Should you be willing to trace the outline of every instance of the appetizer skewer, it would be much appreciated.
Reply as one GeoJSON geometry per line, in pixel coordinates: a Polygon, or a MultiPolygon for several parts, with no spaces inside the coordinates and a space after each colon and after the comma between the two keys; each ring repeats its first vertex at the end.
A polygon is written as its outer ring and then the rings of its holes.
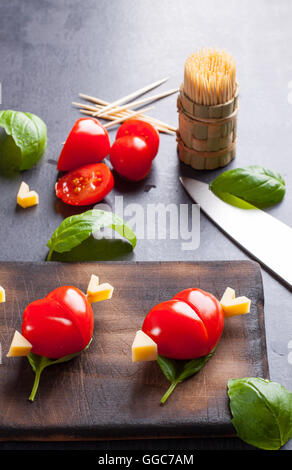
{"type": "Polygon", "coordinates": [[[243,297],[235,298],[235,290],[228,287],[220,301],[213,295],[200,289],[194,288],[185,289],[177,294],[171,299],[160,303],[151,309],[145,318],[141,329],[137,332],[132,345],[132,362],[157,361],[166,378],[171,381],[170,387],[161,399],[161,404],[165,402],[178,384],[198,372],[213,355],[223,331],[225,318],[238,315],[249,313],[251,304],[250,299],[243,297]],[[171,371],[176,371],[177,378],[170,379],[171,371]]]}
{"type": "Polygon", "coordinates": [[[92,275],[88,286],[86,295],[76,287],[70,286],[64,286],[56,288],[45,297],[28,304],[24,311],[21,334],[16,329],[7,356],[12,357],[26,356],[35,374],[35,380],[29,400],[33,402],[39,385],[40,375],[44,368],[51,365],[66,362],[72,359],[88,348],[92,340],[94,327],[94,318],[91,303],[111,299],[114,288],[109,283],[99,284],[99,276],[92,275]]]}

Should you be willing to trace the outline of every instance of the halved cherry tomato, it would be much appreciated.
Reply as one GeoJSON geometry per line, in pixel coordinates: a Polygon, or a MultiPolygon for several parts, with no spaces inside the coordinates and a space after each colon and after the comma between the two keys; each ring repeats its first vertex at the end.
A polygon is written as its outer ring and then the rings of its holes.
{"type": "Polygon", "coordinates": [[[224,322],[224,316],[222,308],[218,300],[211,294],[200,289],[187,289],[174,296],[172,300],[163,302],[152,308],[146,317],[143,324],[142,330],[155,341],[158,347],[158,353],[166,357],[177,359],[192,359],[206,355],[210,353],[220,339],[223,330],[224,322]]]}
{"type": "Polygon", "coordinates": [[[110,151],[110,160],[113,167],[120,175],[130,180],[137,181],[144,179],[147,176],[151,169],[152,161],[152,156],[148,146],[145,140],[139,137],[130,135],[121,137],[115,141],[110,151]]]}
{"type": "Polygon", "coordinates": [[[32,345],[32,352],[38,355],[54,359],[60,358],[83,350],[89,343],[92,337],[94,324],[94,320],[92,308],[85,294],[75,287],[69,286],[62,286],[50,292],[45,298],[31,302],[23,312],[22,334],[32,345]]]}
{"type": "Polygon", "coordinates": [[[97,164],[90,164],[69,172],[59,179],[56,185],[56,195],[65,203],[78,206],[94,204],[104,199],[107,194],[111,191],[114,185],[114,181],[113,176],[108,166],[102,162],[97,164]]]}
{"type": "Polygon", "coordinates": [[[190,288],[185,290],[184,290],[174,296],[173,299],[181,300],[189,304],[196,312],[202,320],[206,328],[208,335],[208,349],[211,351],[217,343],[222,333],[224,322],[224,314],[220,303],[214,295],[199,289],[190,288]]]}
{"type": "Polygon", "coordinates": [[[110,140],[107,131],[96,118],[79,118],[76,122],[70,132],[61,152],[57,165],[57,169],[63,172],[72,170],[90,163],[99,163],[109,154],[110,148],[110,140]]]}
{"type": "Polygon", "coordinates": [[[157,155],[159,147],[159,142],[160,140],[158,131],[149,123],[138,119],[129,119],[122,124],[119,129],[116,135],[116,140],[124,136],[130,135],[139,137],[143,138],[146,142],[151,152],[152,159],[157,155]]]}

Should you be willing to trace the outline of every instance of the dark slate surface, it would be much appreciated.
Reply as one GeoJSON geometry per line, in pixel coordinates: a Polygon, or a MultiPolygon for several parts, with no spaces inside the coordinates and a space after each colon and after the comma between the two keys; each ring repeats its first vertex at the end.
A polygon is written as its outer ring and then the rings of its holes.
{"type": "MultiPolygon", "coordinates": [[[[169,0],[117,0],[99,1],[89,0],[71,1],[3,0],[0,5],[0,80],[2,84],[2,107],[34,112],[42,117],[48,125],[49,145],[42,162],[26,173],[13,179],[0,178],[1,201],[0,206],[1,221],[0,234],[1,260],[40,261],[46,257],[46,242],[58,224],[70,211],[55,200],[53,187],[57,176],[54,164],[59,155],[61,144],[79,114],[70,104],[80,92],[96,95],[110,101],[169,74],[170,80],[158,91],[178,86],[182,79],[184,62],[187,55],[197,47],[209,45],[223,47],[231,52],[237,60],[240,91],[239,133],[237,159],[230,167],[252,164],[263,164],[281,172],[288,186],[285,201],[269,212],[291,226],[291,145],[292,107],[289,101],[289,83],[292,79],[291,40],[292,4],[288,1],[264,0],[239,2],[230,0],[181,1],[169,0]],[[41,194],[40,206],[25,212],[15,207],[15,195],[22,178],[41,194]]],[[[178,174],[194,176],[210,182],[218,172],[198,173],[179,164],[176,155],[175,138],[162,135],[160,152],[153,169],[147,180],[130,188],[118,180],[115,192],[109,196],[107,202],[113,204],[115,195],[125,195],[125,205],[136,201],[143,205],[162,202],[181,204],[191,202],[178,181],[178,174]]],[[[271,378],[292,389],[291,366],[288,361],[289,342],[292,338],[292,324],[290,308],[291,293],[263,270],[268,355],[271,378]]],[[[217,260],[247,259],[246,255],[202,215],[201,220],[201,245],[196,251],[181,250],[181,241],[141,240],[133,254],[125,258],[133,260],[217,260]]],[[[123,442],[88,444],[46,444],[44,448],[81,448],[110,449],[143,448],[147,449],[168,448],[188,449],[201,448],[247,448],[238,440],[216,440],[191,441],[123,442]]],[[[153,115],[177,125],[176,99],[174,96],[156,105],[153,115]]],[[[39,448],[43,446],[38,443],[18,447],[39,448]]],[[[0,448],[17,447],[7,443],[0,448]]],[[[291,442],[284,447],[292,449],[291,442]]]]}

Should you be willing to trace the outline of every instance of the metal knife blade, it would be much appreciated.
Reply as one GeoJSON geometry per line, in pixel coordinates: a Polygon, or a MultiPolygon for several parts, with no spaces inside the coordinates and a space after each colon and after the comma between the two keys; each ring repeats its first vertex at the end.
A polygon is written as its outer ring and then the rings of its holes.
{"type": "Polygon", "coordinates": [[[203,212],[228,235],[261,263],[278,276],[291,287],[292,285],[292,229],[288,226],[267,213],[259,209],[254,209],[248,210],[235,207],[226,203],[212,193],[209,189],[209,185],[194,179],[180,176],[180,180],[185,189],[197,204],[199,204],[203,212]]]}

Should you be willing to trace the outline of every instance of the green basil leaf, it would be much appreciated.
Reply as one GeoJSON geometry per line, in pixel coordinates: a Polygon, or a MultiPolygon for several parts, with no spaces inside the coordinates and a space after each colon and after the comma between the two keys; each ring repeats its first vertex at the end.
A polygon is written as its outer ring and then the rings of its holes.
{"type": "Polygon", "coordinates": [[[215,351],[215,347],[208,355],[191,360],[186,362],[183,367],[178,377],[179,382],[181,382],[185,380],[200,371],[207,362],[213,355],[215,351]]]}
{"type": "Polygon", "coordinates": [[[210,188],[214,194],[229,204],[245,209],[263,208],[272,206],[281,202],[285,194],[285,183],[281,175],[272,170],[256,165],[240,168],[227,171],[222,173],[210,184],[210,188]]]}
{"type": "Polygon", "coordinates": [[[236,430],[238,437],[249,444],[265,450],[277,450],[287,442],[292,436],[292,393],[278,383],[258,378],[250,378],[231,379],[228,382],[228,393],[230,400],[230,407],[233,418],[232,422],[236,430]]]}
{"type": "Polygon", "coordinates": [[[178,369],[179,369],[177,361],[170,359],[167,358],[159,355],[157,359],[158,364],[166,378],[171,382],[175,381],[177,377],[178,373],[178,369]]]}
{"type": "Polygon", "coordinates": [[[171,394],[176,386],[180,383],[189,378],[193,375],[199,372],[207,362],[213,355],[215,351],[215,347],[208,355],[191,360],[187,361],[181,360],[177,360],[166,358],[160,355],[158,357],[157,362],[166,378],[172,383],[169,388],[163,396],[160,403],[164,404],[171,394]]]}
{"type": "Polygon", "coordinates": [[[39,384],[41,374],[44,369],[49,366],[61,363],[67,362],[80,355],[80,354],[88,349],[92,341],[92,337],[87,346],[82,350],[76,353],[64,356],[58,359],[50,359],[44,356],[40,356],[31,352],[27,357],[27,358],[35,374],[35,379],[32,391],[29,398],[30,401],[34,401],[37,391],[39,384]]]}
{"type": "Polygon", "coordinates": [[[47,245],[50,250],[47,260],[51,260],[52,255],[54,251],[59,253],[68,252],[79,245],[93,234],[103,228],[110,228],[114,230],[129,241],[133,248],[133,250],[136,244],[136,237],[134,233],[121,218],[111,212],[93,209],[78,215],[76,215],[66,218],[54,232],[47,245]]]}
{"type": "Polygon", "coordinates": [[[3,171],[19,171],[29,169],[41,158],[45,151],[47,144],[47,129],[45,123],[37,116],[33,114],[10,110],[2,110],[0,113],[0,126],[3,130],[0,136],[0,169],[3,171]]]}
{"type": "Polygon", "coordinates": [[[127,241],[123,239],[113,239],[107,238],[95,239],[92,235],[80,244],[68,252],[58,253],[59,252],[54,252],[51,259],[52,261],[65,262],[73,262],[96,261],[107,261],[116,259],[118,257],[121,259],[127,259],[132,250],[132,245],[127,241]]]}
{"type": "Polygon", "coordinates": [[[233,195],[216,190],[215,195],[225,202],[236,207],[237,207],[248,210],[255,209],[257,208],[253,205],[233,195]]]}

